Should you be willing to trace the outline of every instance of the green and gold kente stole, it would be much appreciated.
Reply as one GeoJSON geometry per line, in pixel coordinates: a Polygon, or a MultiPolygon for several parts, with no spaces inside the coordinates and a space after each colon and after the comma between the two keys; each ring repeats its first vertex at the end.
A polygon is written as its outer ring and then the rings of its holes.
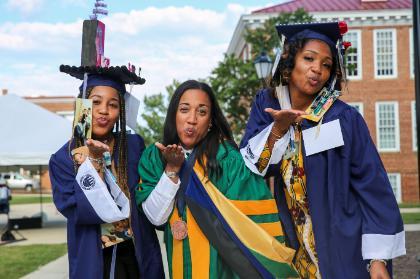
{"type": "MultiPolygon", "coordinates": [[[[285,236],[279,221],[268,223],[256,223],[247,216],[252,215],[277,214],[277,207],[274,199],[258,200],[231,200],[221,193],[213,183],[205,176],[202,168],[196,162],[185,196],[187,205],[186,212],[186,221],[188,229],[188,237],[182,240],[171,239],[172,243],[170,269],[173,278],[209,278],[209,271],[211,262],[210,245],[214,247],[227,266],[233,270],[240,278],[298,278],[298,275],[292,264],[295,250],[287,247],[275,238],[285,236]],[[187,266],[182,263],[191,259],[191,270],[184,270],[187,266]],[[186,247],[189,251],[189,256],[185,251],[186,247]]],[[[174,222],[178,215],[176,207],[169,222],[174,222]]]]}

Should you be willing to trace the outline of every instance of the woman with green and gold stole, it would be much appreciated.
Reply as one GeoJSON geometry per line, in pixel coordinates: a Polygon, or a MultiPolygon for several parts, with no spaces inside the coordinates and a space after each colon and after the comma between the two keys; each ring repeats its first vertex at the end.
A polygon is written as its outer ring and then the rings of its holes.
{"type": "Polygon", "coordinates": [[[148,147],[144,152],[139,165],[141,181],[136,196],[137,203],[154,225],[165,225],[165,241],[167,252],[169,271],[171,278],[283,278],[297,277],[297,273],[291,264],[295,251],[284,246],[284,237],[275,201],[262,178],[248,170],[234,141],[230,129],[210,87],[206,83],[190,80],[180,85],[175,92],[169,105],[164,127],[163,142],[148,147]]]}

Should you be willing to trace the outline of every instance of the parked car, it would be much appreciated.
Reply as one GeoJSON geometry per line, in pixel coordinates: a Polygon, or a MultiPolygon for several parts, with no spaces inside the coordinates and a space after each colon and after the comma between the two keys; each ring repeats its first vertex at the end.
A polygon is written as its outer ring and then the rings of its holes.
{"type": "Polygon", "coordinates": [[[24,176],[16,172],[9,172],[5,173],[0,173],[0,181],[4,180],[7,186],[12,189],[24,189],[27,191],[32,191],[32,189],[39,188],[39,183],[35,180],[29,177],[24,176]]]}

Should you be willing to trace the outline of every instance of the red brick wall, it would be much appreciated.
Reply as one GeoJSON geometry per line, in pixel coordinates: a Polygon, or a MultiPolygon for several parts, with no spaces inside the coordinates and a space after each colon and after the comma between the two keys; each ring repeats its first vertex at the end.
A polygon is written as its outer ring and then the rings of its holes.
{"type": "Polygon", "coordinates": [[[397,78],[387,79],[375,79],[374,74],[374,57],[373,30],[381,27],[370,27],[356,28],[361,30],[362,44],[362,80],[349,81],[348,86],[348,93],[345,91],[342,100],[349,102],[363,102],[364,109],[363,113],[373,139],[376,145],[376,128],[375,103],[379,101],[397,101],[399,105],[400,152],[381,152],[380,155],[386,168],[387,172],[400,173],[401,177],[401,183],[402,199],[404,202],[419,201],[419,191],[417,161],[417,152],[413,152],[412,133],[411,101],[415,100],[415,94],[414,81],[410,76],[410,61],[409,34],[410,26],[396,26],[397,48],[397,57],[398,73],[397,78]]]}

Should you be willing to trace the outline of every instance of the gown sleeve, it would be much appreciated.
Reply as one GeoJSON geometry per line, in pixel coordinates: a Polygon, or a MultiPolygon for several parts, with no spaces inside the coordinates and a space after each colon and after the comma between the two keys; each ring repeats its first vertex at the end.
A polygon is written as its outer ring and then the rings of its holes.
{"type": "Polygon", "coordinates": [[[253,172],[259,175],[264,176],[271,172],[271,166],[279,163],[289,143],[290,131],[289,131],[281,138],[276,141],[270,154],[268,154],[269,158],[262,158],[268,161],[265,167],[259,168],[258,163],[263,154],[267,154],[264,150],[274,122],[271,116],[263,110],[266,108],[272,108],[278,110],[280,109],[277,100],[270,96],[268,91],[263,90],[258,93],[257,94],[252,106],[249,119],[246,127],[245,134],[240,145],[240,151],[247,167],[253,172]]]}
{"type": "Polygon", "coordinates": [[[180,185],[180,179],[176,184],[167,177],[163,170],[163,165],[160,156],[160,152],[153,144],[144,152],[139,163],[139,172],[141,180],[138,188],[136,192],[136,202],[138,206],[145,214],[151,223],[157,226],[163,225],[168,219],[173,210],[175,197],[180,185]]]}
{"type": "Polygon", "coordinates": [[[364,259],[391,259],[405,254],[405,234],[401,215],[386,172],[377,150],[370,136],[367,125],[361,115],[355,110],[348,110],[344,118],[344,122],[352,124],[342,124],[344,137],[351,139],[350,164],[350,183],[352,188],[358,195],[358,202],[362,212],[362,255],[364,259]]]}
{"type": "Polygon", "coordinates": [[[104,222],[96,213],[77,183],[75,177],[75,173],[73,165],[69,155],[59,151],[51,157],[49,164],[49,170],[53,193],[53,199],[56,206],[60,213],[62,213],[67,219],[71,219],[76,224],[102,224],[104,222]]]}

